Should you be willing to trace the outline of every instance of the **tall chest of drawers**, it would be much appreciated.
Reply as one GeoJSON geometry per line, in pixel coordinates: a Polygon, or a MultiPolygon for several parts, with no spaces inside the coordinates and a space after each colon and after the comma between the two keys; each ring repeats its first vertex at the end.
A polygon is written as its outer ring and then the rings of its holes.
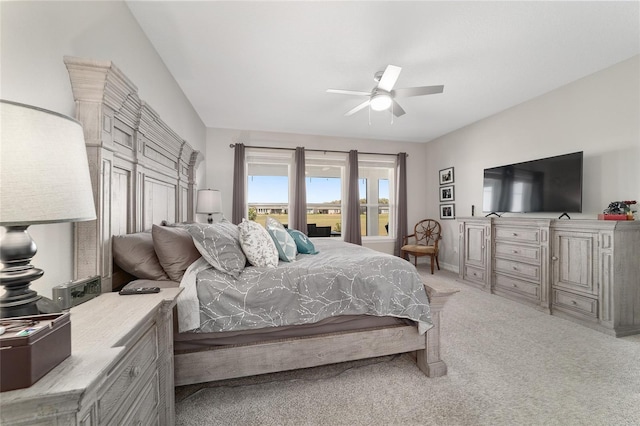
{"type": "Polygon", "coordinates": [[[174,424],[173,335],[173,311],[180,289],[163,289],[157,294],[121,296],[116,293],[105,293],[90,301],[71,309],[72,354],[30,388],[0,393],[0,424],[23,425],[98,425],[117,424],[138,425],[155,424],[174,424]]]}

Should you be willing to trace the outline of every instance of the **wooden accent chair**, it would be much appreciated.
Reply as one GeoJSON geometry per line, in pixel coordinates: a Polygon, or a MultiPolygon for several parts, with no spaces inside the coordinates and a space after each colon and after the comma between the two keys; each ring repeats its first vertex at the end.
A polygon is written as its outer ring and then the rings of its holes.
{"type": "Polygon", "coordinates": [[[441,226],[438,221],[431,219],[426,219],[419,222],[415,225],[413,234],[405,236],[403,242],[401,249],[401,257],[407,259],[407,255],[414,255],[414,263],[417,267],[417,258],[421,256],[430,256],[431,260],[431,274],[434,274],[434,258],[438,269],[440,270],[438,258],[438,242],[441,238],[441,226]],[[408,243],[411,237],[415,240],[413,245],[408,243]]]}

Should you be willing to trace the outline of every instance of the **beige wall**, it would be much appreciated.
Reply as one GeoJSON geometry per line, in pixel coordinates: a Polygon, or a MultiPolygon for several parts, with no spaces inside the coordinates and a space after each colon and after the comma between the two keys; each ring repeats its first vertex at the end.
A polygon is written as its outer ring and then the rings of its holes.
{"type": "MultiPolygon", "coordinates": [[[[471,206],[475,205],[477,215],[482,214],[483,172],[484,168],[584,150],[583,191],[583,213],[571,215],[575,219],[585,218],[594,219],[611,201],[631,199],[640,200],[640,55],[625,61],[483,120],[439,138],[427,144],[425,162],[428,170],[438,170],[451,166],[455,167],[455,204],[457,217],[471,216],[471,206]]],[[[458,255],[457,222],[444,220],[445,228],[441,261],[448,269],[457,270],[458,255]]],[[[428,201],[427,214],[437,216],[438,187],[437,173],[430,172],[427,176],[424,195],[428,201]]],[[[556,218],[557,214],[538,214],[534,216],[556,218]]],[[[507,216],[522,216],[520,213],[507,216]]]]}
{"type": "MultiPolygon", "coordinates": [[[[225,216],[230,218],[231,214],[234,150],[229,147],[230,143],[241,142],[248,146],[264,146],[294,148],[299,145],[309,149],[345,150],[356,149],[363,152],[388,153],[395,154],[399,152],[406,152],[409,156],[407,160],[408,199],[408,222],[412,224],[425,217],[426,202],[423,196],[424,192],[424,184],[427,174],[423,164],[425,149],[425,144],[389,141],[379,141],[360,139],[317,136],[282,133],[247,131],[209,128],[207,134],[208,154],[206,160],[207,187],[222,190],[223,208],[225,216]]],[[[393,242],[376,241],[372,236],[364,245],[388,253],[393,253],[393,242]]]]}
{"type": "MultiPolygon", "coordinates": [[[[138,87],[140,97],[150,105],[176,132],[196,149],[205,153],[206,128],[123,2],[11,2],[1,1],[0,6],[0,97],[37,106],[74,116],[74,103],[67,71],[62,59],[64,55],[113,61],[138,87]]],[[[33,283],[32,287],[45,296],[51,296],[51,287],[72,279],[73,254],[72,224],[32,225],[30,231],[38,247],[38,253],[31,263],[45,271],[45,275],[33,283]]],[[[199,181],[204,181],[204,166],[200,172],[199,181]]]]}

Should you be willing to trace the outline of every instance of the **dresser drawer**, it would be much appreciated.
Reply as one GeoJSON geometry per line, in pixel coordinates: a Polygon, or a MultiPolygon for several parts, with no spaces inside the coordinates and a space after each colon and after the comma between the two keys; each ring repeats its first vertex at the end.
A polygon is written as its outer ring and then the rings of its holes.
{"type": "Polygon", "coordinates": [[[98,422],[102,424],[108,421],[115,411],[123,410],[131,404],[136,395],[130,395],[136,387],[140,388],[147,375],[146,373],[149,368],[155,367],[158,352],[156,332],[156,326],[154,325],[142,336],[108,375],[107,382],[108,382],[107,389],[103,395],[99,398],[98,405],[98,422]]]}
{"type": "Polygon", "coordinates": [[[495,274],[494,286],[496,289],[500,289],[518,293],[539,300],[540,298],[540,285],[518,279],[500,274],[495,274]]]}
{"type": "Polygon", "coordinates": [[[597,318],[598,312],[598,303],[597,299],[582,296],[556,289],[554,289],[552,302],[554,305],[572,310],[591,317],[597,318]]]}
{"type": "Polygon", "coordinates": [[[494,252],[496,257],[504,258],[533,263],[540,264],[540,247],[536,247],[514,244],[512,243],[496,242],[494,252]]]}
{"type": "Polygon", "coordinates": [[[540,229],[526,229],[510,227],[501,227],[497,226],[495,229],[495,240],[501,240],[517,242],[534,243],[540,243],[540,229]]]}
{"type": "Polygon", "coordinates": [[[464,279],[471,281],[482,283],[485,283],[485,274],[486,274],[485,270],[469,266],[465,266],[464,275],[464,279]]]}
{"type": "Polygon", "coordinates": [[[124,416],[124,420],[118,422],[118,424],[129,425],[158,425],[158,377],[155,373],[151,379],[141,391],[132,396],[133,399],[136,395],[141,395],[135,402],[128,413],[124,416]]]}
{"type": "Polygon", "coordinates": [[[534,280],[538,283],[540,283],[540,268],[538,265],[534,265],[523,263],[516,261],[507,260],[503,259],[495,259],[495,268],[496,272],[500,272],[534,280]]]}

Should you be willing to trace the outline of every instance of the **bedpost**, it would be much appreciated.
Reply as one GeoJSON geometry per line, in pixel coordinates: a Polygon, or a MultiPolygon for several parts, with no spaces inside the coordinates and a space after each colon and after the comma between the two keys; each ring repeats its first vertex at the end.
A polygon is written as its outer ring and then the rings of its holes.
{"type": "Polygon", "coordinates": [[[422,371],[429,377],[440,377],[447,374],[447,367],[440,357],[440,323],[442,310],[448,299],[459,290],[436,285],[432,284],[424,284],[429,298],[430,304],[433,327],[425,333],[425,349],[416,351],[416,361],[418,368],[422,371]]]}

